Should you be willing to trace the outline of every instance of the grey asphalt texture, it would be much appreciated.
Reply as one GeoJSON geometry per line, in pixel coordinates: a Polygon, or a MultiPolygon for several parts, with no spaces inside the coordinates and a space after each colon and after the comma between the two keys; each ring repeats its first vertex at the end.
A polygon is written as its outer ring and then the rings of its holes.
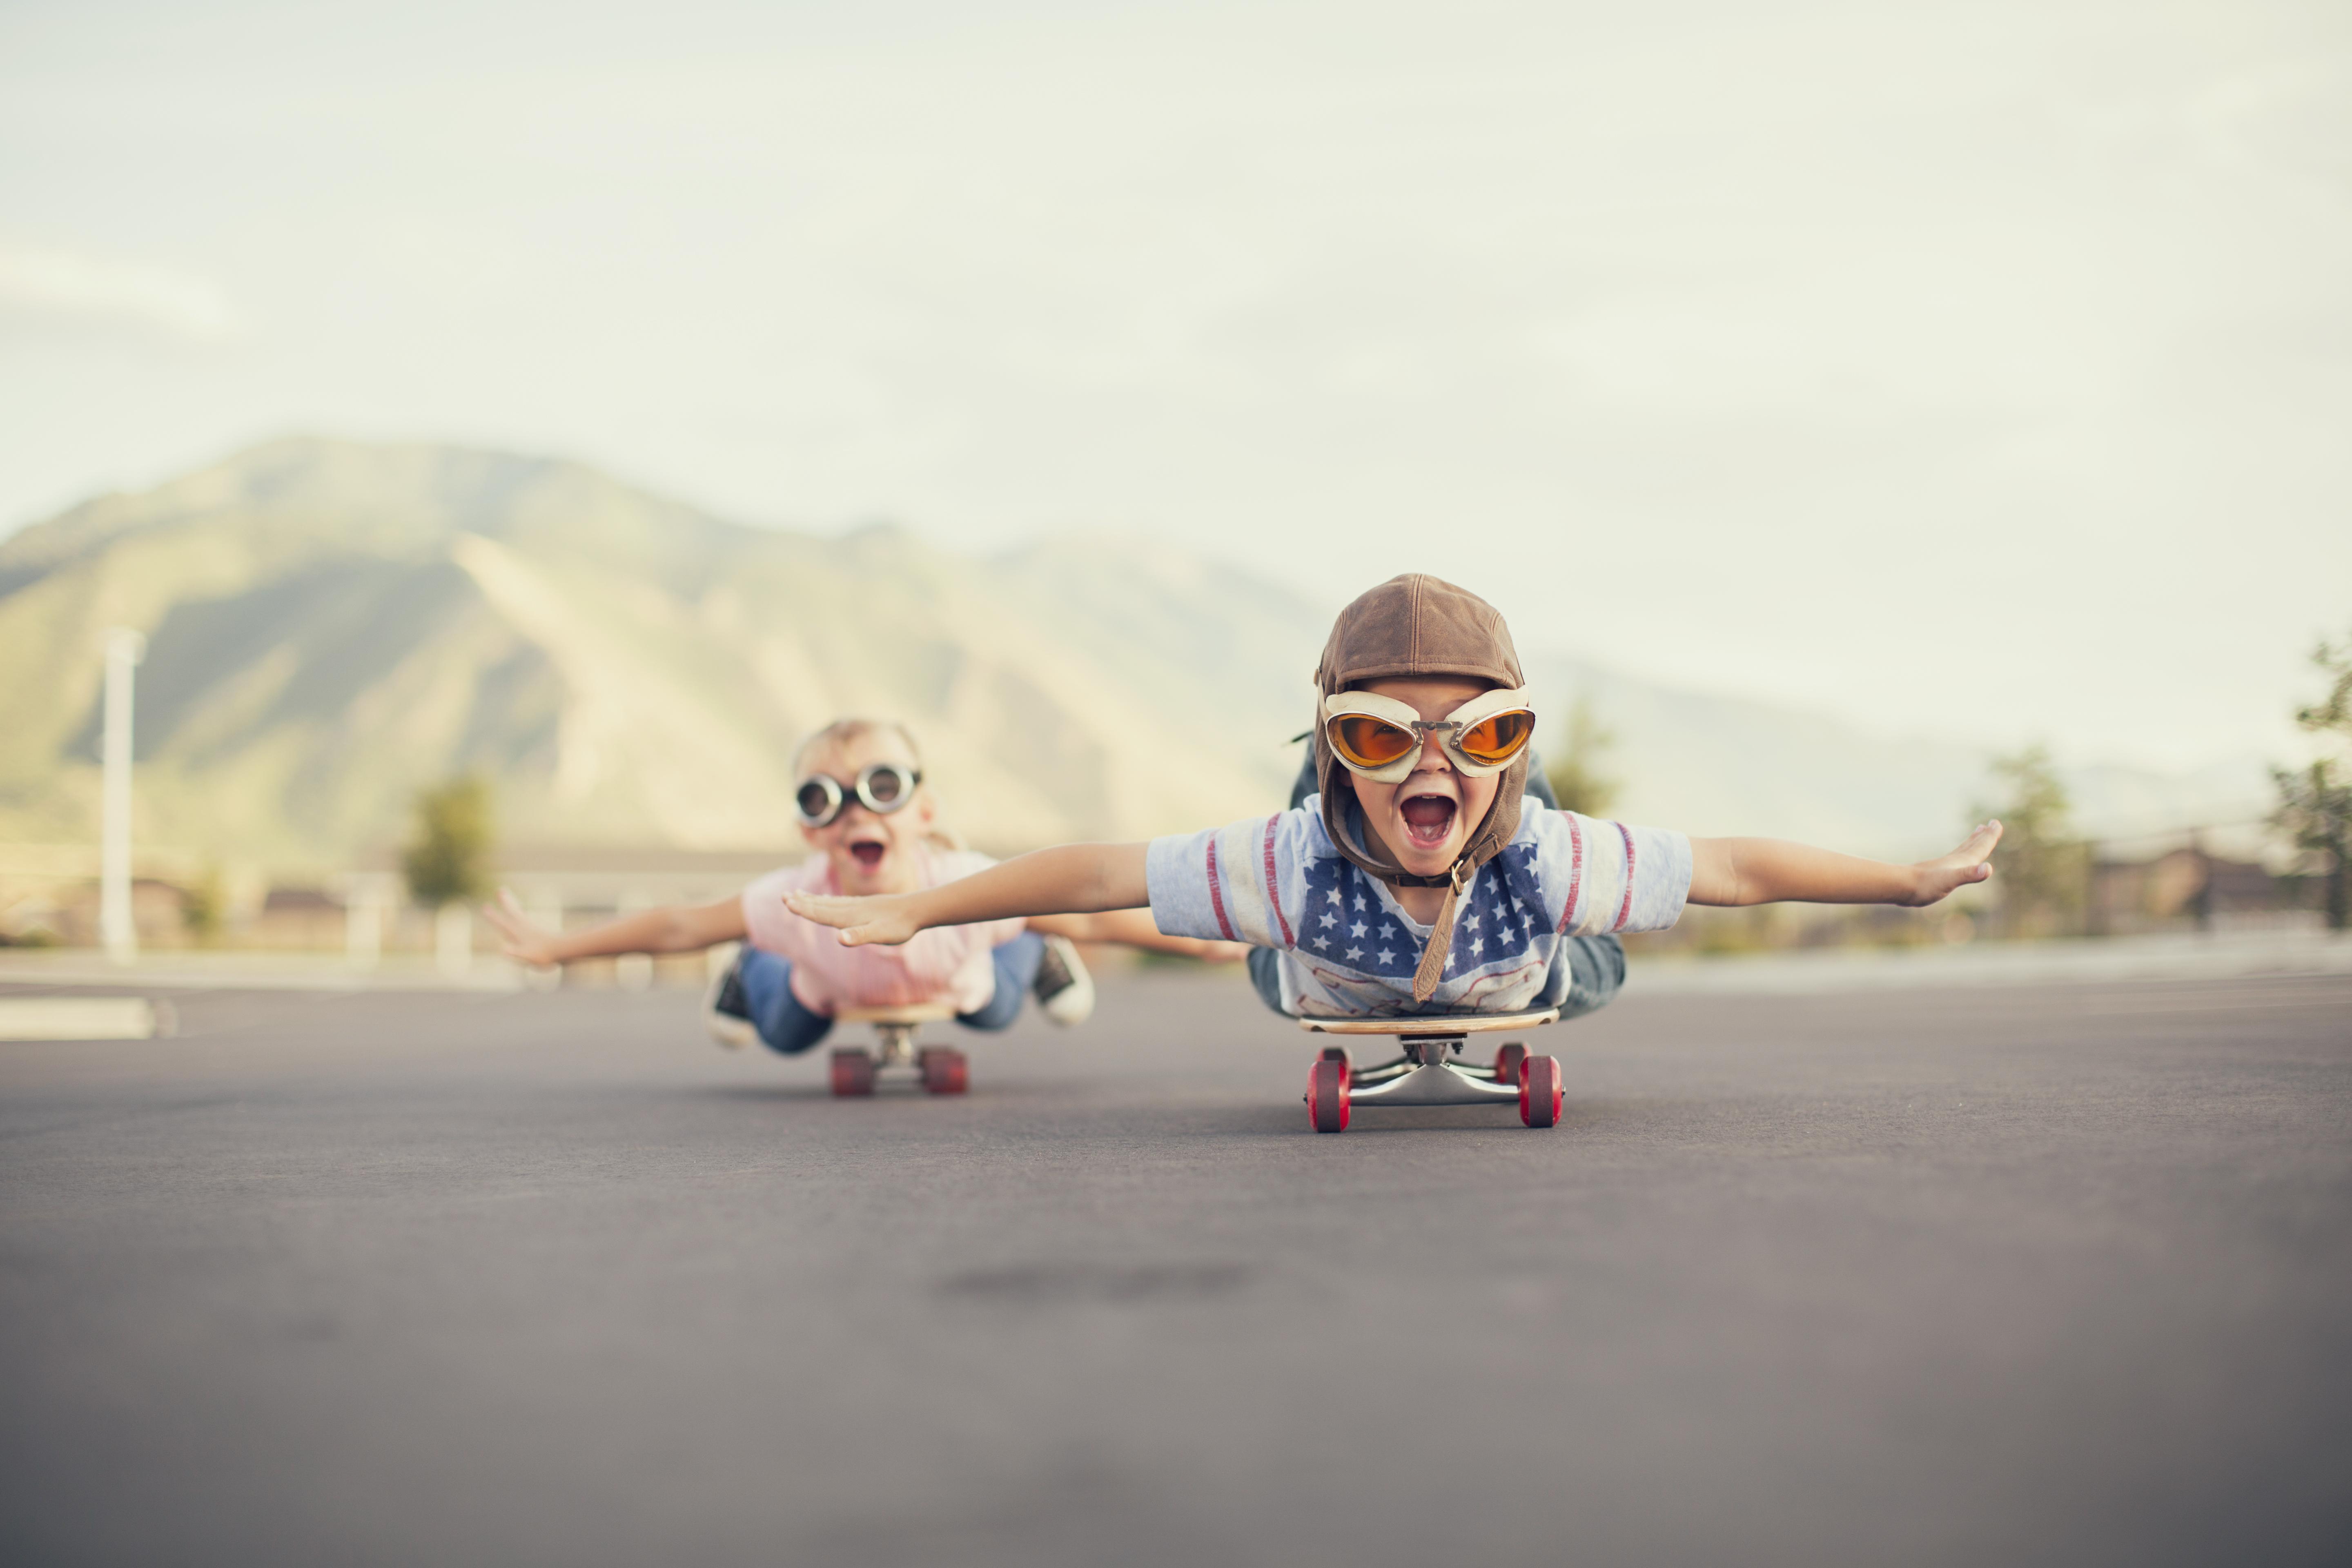
{"type": "Polygon", "coordinates": [[[1568,1065],[1564,1125],[1531,1132],[1507,1110],[1392,1112],[1316,1137],[1298,1100],[1313,1042],[1259,1010],[1234,975],[1150,971],[1108,980],[1092,1025],[973,1039],[970,1098],[831,1100],[820,1060],[727,1054],[701,1038],[688,994],[184,994],[176,1040],[0,1046],[0,1558],[11,1563],[2290,1563],[2352,1561],[2352,977],[1760,999],[1643,996],[1638,971],[1609,1012],[1529,1037],[1568,1065]]]}

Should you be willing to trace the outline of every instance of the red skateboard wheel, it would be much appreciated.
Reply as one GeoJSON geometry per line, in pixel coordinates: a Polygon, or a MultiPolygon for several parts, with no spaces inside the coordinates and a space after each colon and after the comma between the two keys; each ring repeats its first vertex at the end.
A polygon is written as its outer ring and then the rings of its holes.
{"type": "Polygon", "coordinates": [[[1523,1121],[1531,1128],[1550,1128],[1558,1123],[1563,1100],[1563,1086],[1559,1064],[1555,1058],[1546,1055],[1527,1058],[1520,1079],[1520,1109],[1523,1121]]]}
{"type": "Polygon", "coordinates": [[[855,1097],[870,1096],[875,1092],[876,1065],[871,1054],[863,1048],[845,1047],[833,1050],[830,1056],[830,1079],[832,1093],[837,1097],[855,1097]]]}
{"type": "Polygon", "coordinates": [[[949,1047],[925,1047],[918,1053],[918,1065],[924,1089],[933,1094],[962,1094],[968,1089],[968,1059],[961,1051],[949,1047]]]}
{"type": "Polygon", "coordinates": [[[1310,1070],[1307,1097],[1311,1124],[1318,1132],[1342,1132],[1349,1124],[1350,1111],[1349,1070],[1344,1058],[1336,1062],[1326,1057],[1318,1060],[1310,1070]]]}
{"type": "Polygon", "coordinates": [[[1496,1082],[1507,1085],[1517,1085],[1520,1080],[1528,1056],[1524,1043],[1511,1042],[1504,1045],[1497,1051],[1494,1066],[1494,1078],[1496,1082]]]}

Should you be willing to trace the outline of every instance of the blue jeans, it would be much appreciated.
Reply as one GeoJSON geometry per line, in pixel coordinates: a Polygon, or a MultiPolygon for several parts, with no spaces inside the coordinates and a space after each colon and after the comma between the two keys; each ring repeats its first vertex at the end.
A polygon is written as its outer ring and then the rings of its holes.
{"type": "MultiPolygon", "coordinates": [[[[1622,939],[1612,934],[1569,938],[1559,951],[1569,965],[1572,987],[1561,1005],[1562,1020],[1594,1011],[1611,1001],[1622,986],[1626,968],[1622,939]]],[[[1245,960],[1254,990],[1266,1006],[1282,1013],[1279,977],[1280,954],[1272,948],[1252,948],[1245,960]]],[[[1539,757],[1530,749],[1527,793],[1554,810],[1559,804],[1542,768],[1539,757]]],[[[1317,787],[1311,748],[1291,793],[1290,806],[1296,810],[1317,787]]]]}
{"type": "MultiPolygon", "coordinates": [[[[780,1054],[795,1055],[812,1048],[828,1033],[835,1020],[803,1006],[789,989],[790,962],[772,953],[746,945],[737,959],[737,972],[750,1019],[764,1045],[780,1054]]],[[[996,1032],[1012,1025],[1044,956],[1044,938],[1034,931],[1026,931],[992,952],[996,985],[990,1000],[978,1010],[958,1016],[958,1022],[973,1028],[996,1032]]]]}

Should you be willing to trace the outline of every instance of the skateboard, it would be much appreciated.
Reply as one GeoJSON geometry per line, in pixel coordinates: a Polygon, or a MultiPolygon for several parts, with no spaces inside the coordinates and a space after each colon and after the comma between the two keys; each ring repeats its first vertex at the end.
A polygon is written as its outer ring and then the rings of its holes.
{"type": "Polygon", "coordinates": [[[868,1097],[876,1093],[881,1073],[910,1069],[921,1089],[932,1094],[963,1094],[968,1089],[968,1062],[962,1051],[942,1047],[917,1047],[915,1039],[921,1025],[953,1017],[953,1007],[938,1004],[889,1007],[844,1007],[835,1012],[836,1022],[872,1024],[876,1034],[877,1050],[857,1047],[836,1047],[830,1052],[830,1089],[835,1097],[868,1097]]]}
{"type": "Polygon", "coordinates": [[[1534,1028],[1558,1020],[1559,1008],[1512,1014],[1444,1014],[1380,1018],[1300,1017],[1299,1024],[1307,1032],[1331,1035],[1374,1035],[1396,1037],[1403,1054],[1376,1067],[1355,1068],[1344,1046],[1326,1046],[1311,1069],[1305,1099],[1316,1132],[1345,1131],[1356,1107],[1517,1104],[1523,1121],[1531,1128],[1550,1128],[1558,1123],[1562,1102],[1561,1068],[1555,1057],[1528,1055],[1523,1042],[1505,1042],[1489,1065],[1455,1062],[1470,1034],[1534,1028]]]}

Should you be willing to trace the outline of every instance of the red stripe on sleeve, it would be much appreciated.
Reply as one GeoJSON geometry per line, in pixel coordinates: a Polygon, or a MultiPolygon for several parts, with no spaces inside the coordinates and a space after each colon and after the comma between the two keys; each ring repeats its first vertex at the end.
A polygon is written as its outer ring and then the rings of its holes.
{"type": "Polygon", "coordinates": [[[1612,931],[1622,931],[1629,915],[1634,883],[1635,856],[1634,843],[1629,828],[1621,822],[1616,825],[1622,838],[1625,851],[1625,889],[1612,931]]]}
{"type": "Polygon", "coordinates": [[[1575,915],[1580,892],[1584,857],[1581,837],[1576,816],[1572,813],[1564,811],[1560,814],[1566,819],[1571,837],[1572,853],[1571,878],[1559,930],[1561,934],[1566,934],[1570,930],[1575,915]]]}
{"type": "Polygon", "coordinates": [[[1213,911],[1225,941],[1238,941],[1227,914],[1222,894],[1215,833],[1212,832],[1208,838],[1206,867],[1208,885],[1213,911]]]}
{"type": "Polygon", "coordinates": [[[1263,844],[1263,864],[1267,900],[1273,910],[1286,948],[1296,948],[1297,942],[1279,904],[1275,851],[1275,836],[1279,818],[1278,815],[1268,819],[1263,844]]]}

